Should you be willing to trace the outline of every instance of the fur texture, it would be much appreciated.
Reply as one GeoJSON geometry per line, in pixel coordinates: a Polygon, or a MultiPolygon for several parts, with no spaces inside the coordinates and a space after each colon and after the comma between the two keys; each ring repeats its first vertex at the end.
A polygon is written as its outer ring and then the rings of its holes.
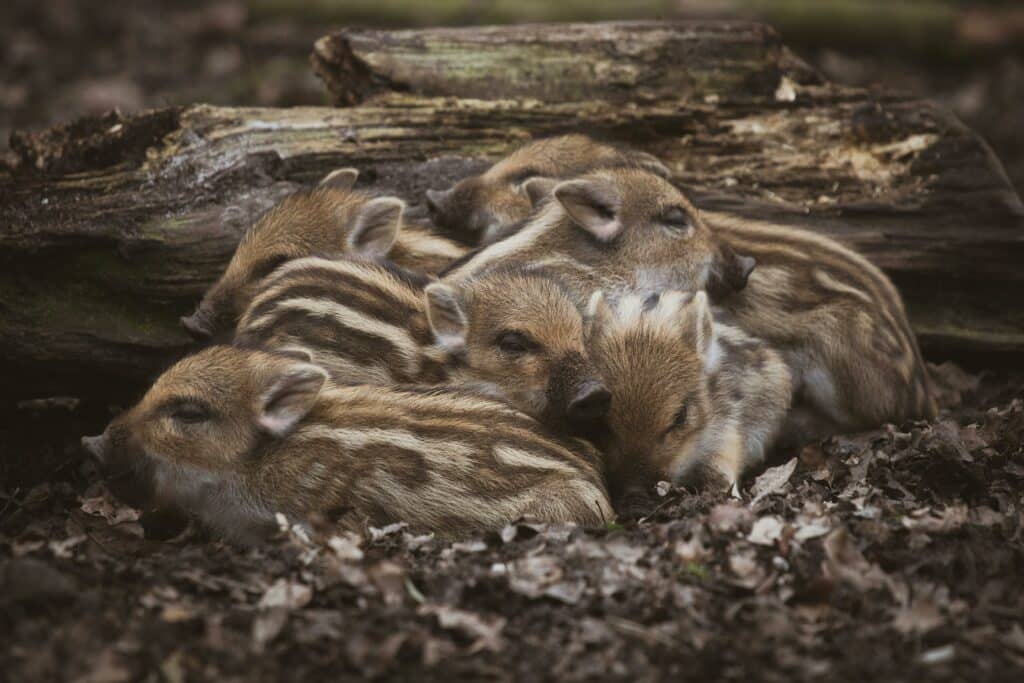
{"type": "Polygon", "coordinates": [[[789,408],[792,390],[790,373],[781,355],[764,343],[727,324],[715,322],[705,293],[689,294],[671,291],[657,297],[625,296],[612,308],[598,292],[591,301],[588,313],[588,347],[612,394],[605,451],[610,488],[618,499],[637,490],[647,490],[659,479],[691,484],[718,482],[730,487],[738,483],[746,471],[761,464],[779,432],[789,408]]]}
{"type": "Polygon", "coordinates": [[[555,180],[571,178],[599,168],[636,164],[667,178],[669,170],[652,155],[599,142],[579,133],[534,141],[516,150],[480,175],[463,179],[447,190],[428,190],[427,205],[434,223],[447,233],[468,244],[486,245],[508,236],[542,198],[548,194],[555,180]]]}
{"type": "Polygon", "coordinates": [[[606,169],[559,185],[526,226],[514,235],[478,252],[444,274],[444,281],[456,282],[507,263],[537,264],[555,272],[582,297],[603,289],[613,300],[625,291],[707,290],[712,300],[734,318],[737,326],[783,352],[794,376],[796,400],[817,416],[799,438],[815,438],[830,429],[856,430],[936,414],[927,373],[897,290],[883,273],[861,256],[831,239],[806,231],[718,216],[710,223],[670,183],[641,169],[606,169]]]}
{"type": "Polygon", "coordinates": [[[434,337],[427,321],[423,288],[432,278],[402,270],[393,264],[363,259],[309,257],[288,262],[262,281],[237,327],[234,344],[240,347],[292,353],[305,352],[313,362],[328,370],[334,382],[348,384],[440,383],[447,378],[446,351],[434,344],[434,337]]]}
{"type": "Polygon", "coordinates": [[[558,278],[540,268],[508,267],[493,270],[455,285],[436,283],[426,288],[430,321],[438,340],[450,353],[450,378],[457,382],[482,384],[550,426],[568,432],[576,432],[606,412],[610,396],[588,358],[584,344],[583,323],[579,302],[558,278]]]}
{"type": "Polygon", "coordinates": [[[404,201],[394,197],[377,197],[353,191],[334,181],[351,177],[344,174],[334,177],[330,175],[315,189],[296,193],[287,197],[265,214],[243,237],[220,279],[207,291],[194,313],[181,321],[196,336],[217,338],[230,333],[251,301],[259,282],[278,267],[289,260],[311,256],[353,255],[368,258],[387,258],[406,269],[435,273],[465,253],[466,249],[421,227],[403,224],[404,201]]]}
{"type": "Polygon", "coordinates": [[[333,385],[321,368],[291,358],[229,347],[212,347],[177,364],[160,377],[139,404],[114,420],[102,436],[90,440],[90,447],[108,471],[121,473],[121,490],[129,489],[133,503],[183,509],[223,536],[245,542],[255,540],[271,528],[276,511],[301,520],[320,514],[351,528],[405,521],[418,532],[432,531],[447,539],[496,530],[525,514],[550,522],[571,522],[594,527],[612,518],[595,451],[583,441],[556,438],[533,419],[503,404],[464,390],[440,387],[432,390],[333,385]]]}

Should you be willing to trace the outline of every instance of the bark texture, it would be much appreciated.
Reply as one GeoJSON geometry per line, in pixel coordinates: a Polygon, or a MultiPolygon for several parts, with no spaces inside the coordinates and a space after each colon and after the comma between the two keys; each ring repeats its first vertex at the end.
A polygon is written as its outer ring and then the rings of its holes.
{"type": "Polygon", "coordinates": [[[123,397],[190,346],[177,321],[219,273],[244,230],[276,200],[341,165],[361,168],[360,185],[418,204],[425,189],[444,187],[534,136],[580,131],[636,146],[659,156],[672,168],[675,180],[713,220],[716,212],[804,226],[853,245],[888,272],[903,291],[912,322],[928,352],[1024,352],[1024,210],[987,145],[943,108],[898,94],[866,92],[825,83],[784,49],[770,29],[753,25],[641,23],[384,32],[342,32],[318,42],[314,62],[340,101],[360,104],[344,108],[247,109],[199,106],[89,119],[12,140],[18,159],[0,172],[0,370],[4,397],[22,399],[58,394],[123,397]]]}
{"type": "Polygon", "coordinates": [[[664,98],[675,100],[698,99],[710,93],[769,94],[778,80],[783,49],[776,33],[766,25],[738,22],[696,23],[642,21],[613,23],[541,24],[470,29],[450,28],[398,31],[347,29],[318,40],[314,48],[313,65],[339,105],[352,105],[381,92],[402,91],[429,96],[450,96],[463,98],[530,97],[553,103],[594,99],[623,103],[648,102],[664,98]]]}

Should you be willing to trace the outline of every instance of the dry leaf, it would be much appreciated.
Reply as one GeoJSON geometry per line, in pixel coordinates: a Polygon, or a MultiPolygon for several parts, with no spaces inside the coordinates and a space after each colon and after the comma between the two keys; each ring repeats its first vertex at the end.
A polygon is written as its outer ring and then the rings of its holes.
{"type": "Polygon", "coordinates": [[[512,590],[528,597],[535,598],[542,596],[547,587],[561,580],[563,573],[562,569],[556,558],[550,555],[538,555],[524,558],[513,562],[509,569],[509,585],[512,590]]]}
{"type": "Polygon", "coordinates": [[[371,581],[388,605],[397,605],[402,603],[407,595],[406,582],[407,577],[404,569],[396,563],[389,561],[382,561],[369,569],[368,574],[371,581]]]}
{"type": "Polygon", "coordinates": [[[544,595],[567,604],[577,604],[585,592],[586,584],[581,578],[573,581],[563,581],[547,587],[544,591],[544,595]]]}
{"type": "Polygon", "coordinates": [[[296,582],[292,582],[282,578],[277,580],[263,595],[258,606],[267,609],[273,608],[300,609],[309,603],[312,598],[313,592],[312,587],[296,582]]]}
{"type": "Polygon", "coordinates": [[[711,555],[709,551],[703,544],[700,538],[696,535],[687,541],[677,541],[674,547],[675,555],[684,563],[701,563],[707,560],[711,555]]]}
{"type": "Polygon", "coordinates": [[[952,661],[955,657],[956,652],[954,644],[950,644],[927,650],[920,655],[918,659],[923,664],[932,665],[952,661]]]}
{"type": "Polygon", "coordinates": [[[767,574],[764,568],[760,565],[754,552],[749,550],[744,550],[731,553],[729,557],[729,567],[734,577],[731,582],[736,585],[752,590],[763,582],[767,574]]]}
{"type": "Polygon", "coordinates": [[[781,537],[784,526],[781,520],[775,516],[765,516],[758,519],[754,524],[748,537],[751,542],[760,545],[769,546],[773,546],[777,540],[781,537]]]}
{"type": "Polygon", "coordinates": [[[74,535],[65,539],[57,541],[49,541],[48,546],[53,555],[59,558],[67,559],[73,556],[72,549],[87,540],[86,535],[74,535]]]}
{"type": "Polygon", "coordinates": [[[443,605],[423,605],[418,612],[423,615],[432,615],[436,617],[439,625],[445,629],[459,631],[476,640],[470,648],[470,653],[478,652],[485,649],[494,652],[500,652],[505,647],[501,635],[506,623],[506,619],[499,617],[490,617],[486,618],[474,613],[443,605]]]}
{"type": "Polygon", "coordinates": [[[788,76],[783,76],[774,94],[776,100],[780,102],[792,102],[796,100],[797,94],[797,84],[788,76]]]}
{"type": "Polygon", "coordinates": [[[852,537],[843,526],[833,531],[825,538],[824,545],[826,558],[823,564],[823,570],[826,575],[846,583],[862,591],[891,587],[889,577],[876,565],[869,563],[855,543],[852,537]]]}
{"type": "Polygon", "coordinates": [[[485,551],[487,547],[485,543],[478,540],[473,540],[475,541],[451,543],[450,549],[455,553],[466,553],[471,554],[485,551]]]}
{"type": "Polygon", "coordinates": [[[283,607],[269,609],[257,615],[253,622],[252,632],[253,648],[258,653],[263,652],[265,645],[277,637],[287,623],[289,610],[283,607]]]}
{"type": "Polygon", "coordinates": [[[362,541],[360,537],[352,533],[345,533],[340,535],[334,536],[327,540],[327,544],[339,559],[347,561],[359,561],[363,559],[364,554],[360,547],[362,541]]]}
{"type": "Polygon", "coordinates": [[[404,522],[389,524],[383,528],[369,527],[369,529],[371,540],[375,542],[387,537],[401,532],[408,528],[408,524],[404,522]]]}
{"type": "Polygon", "coordinates": [[[766,496],[781,492],[785,489],[797,466],[798,458],[794,457],[785,464],[765,470],[755,481],[751,489],[752,499],[749,506],[753,506],[766,496]]]}
{"type": "Polygon", "coordinates": [[[643,547],[631,544],[623,538],[615,538],[604,545],[604,549],[608,555],[626,564],[635,564],[643,557],[646,551],[643,547]]]}
{"type": "Polygon", "coordinates": [[[795,525],[797,527],[793,537],[797,542],[802,542],[823,536],[831,530],[831,525],[828,519],[824,517],[819,517],[808,520],[803,517],[799,517],[795,525]]]}
{"type": "Polygon", "coordinates": [[[905,634],[924,634],[942,625],[946,621],[933,597],[929,595],[923,595],[914,599],[910,605],[901,609],[897,614],[893,622],[894,628],[905,634]]]}
{"type": "Polygon", "coordinates": [[[101,516],[111,525],[116,525],[128,522],[137,522],[140,518],[140,513],[135,509],[122,505],[105,495],[82,499],[80,509],[89,515],[101,516]]]}
{"type": "Polygon", "coordinates": [[[733,533],[750,527],[754,520],[754,515],[750,510],[733,502],[716,505],[708,515],[708,524],[711,530],[718,533],[733,533]]]}
{"type": "Polygon", "coordinates": [[[192,620],[198,616],[195,610],[183,604],[178,603],[164,606],[161,611],[161,620],[170,623],[178,623],[192,620]]]}

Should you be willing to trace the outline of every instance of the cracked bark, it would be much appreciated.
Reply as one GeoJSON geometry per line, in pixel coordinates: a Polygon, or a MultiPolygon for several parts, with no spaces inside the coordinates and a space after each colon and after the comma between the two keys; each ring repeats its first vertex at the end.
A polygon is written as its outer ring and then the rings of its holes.
{"type": "Polygon", "coordinates": [[[442,187],[482,167],[532,137],[577,130],[637,146],[664,159],[678,183],[714,221],[716,212],[807,227],[851,244],[884,269],[900,287],[925,350],[930,354],[1024,352],[1024,209],[988,147],[944,108],[897,93],[870,93],[825,82],[785,50],[772,30],[753,24],[638,23],[381,32],[348,30],[317,42],[313,63],[343,107],[279,109],[191,107],[88,119],[12,140],[17,161],[0,172],[0,366],[8,399],[63,394],[124,398],[190,345],[177,322],[224,266],[242,232],[274,201],[341,165],[361,168],[360,185],[418,204],[427,187],[442,187]]]}

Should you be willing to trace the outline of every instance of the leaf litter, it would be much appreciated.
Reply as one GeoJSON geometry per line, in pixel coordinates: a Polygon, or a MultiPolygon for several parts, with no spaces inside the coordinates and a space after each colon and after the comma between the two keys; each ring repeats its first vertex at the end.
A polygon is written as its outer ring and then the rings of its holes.
{"type": "Polygon", "coordinates": [[[12,503],[0,524],[0,628],[4,634],[0,669],[13,680],[155,680],[320,678],[546,680],[660,679],[787,680],[826,676],[844,680],[1021,680],[1024,676],[1024,406],[1019,393],[947,367],[941,379],[947,411],[935,422],[913,422],[859,434],[836,436],[779,459],[733,497],[727,492],[694,492],[660,483],[648,515],[592,531],[524,519],[492,534],[448,544],[399,524],[355,533],[279,519],[280,534],[260,548],[234,548],[191,528],[167,541],[144,536],[147,520],[110,497],[84,474],[4,494],[12,503]]]}

